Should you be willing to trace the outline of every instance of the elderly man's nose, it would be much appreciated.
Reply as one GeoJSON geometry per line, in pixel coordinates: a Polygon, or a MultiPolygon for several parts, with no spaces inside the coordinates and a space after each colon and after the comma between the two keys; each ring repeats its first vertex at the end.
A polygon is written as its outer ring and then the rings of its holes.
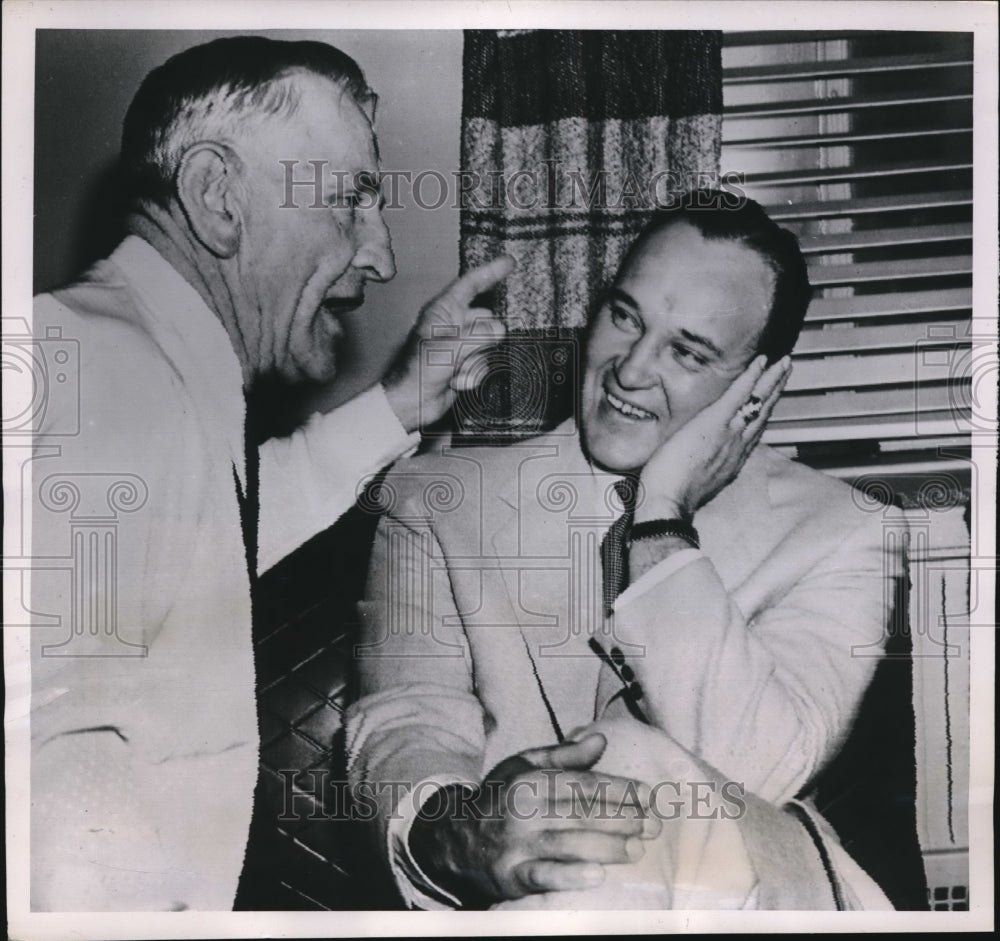
{"type": "Polygon", "coordinates": [[[372,210],[364,224],[356,253],[352,262],[355,268],[362,270],[368,279],[376,281],[388,281],[396,275],[396,268],[390,232],[380,211],[372,210]]]}

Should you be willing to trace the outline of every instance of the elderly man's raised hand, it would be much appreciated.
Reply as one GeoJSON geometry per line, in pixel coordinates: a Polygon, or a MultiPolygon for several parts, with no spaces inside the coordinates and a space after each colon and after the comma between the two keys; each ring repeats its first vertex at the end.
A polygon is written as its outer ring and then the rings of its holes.
{"type": "Polygon", "coordinates": [[[640,781],[591,771],[607,745],[603,735],[593,734],[574,742],[529,750],[505,759],[488,774],[478,792],[456,801],[452,792],[450,805],[418,818],[410,832],[410,847],[416,861],[438,885],[463,899],[490,903],[542,892],[591,888],[603,882],[605,865],[633,861],[643,856],[643,841],[659,834],[662,822],[649,810],[650,788],[640,781]]]}
{"type": "Polygon", "coordinates": [[[516,265],[510,256],[503,255],[462,275],[423,308],[396,362],[383,380],[383,387],[391,407],[408,432],[439,420],[451,406],[456,392],[473,389],[483,377],[481,353],[505,337],[505,328],[489,309],[472,306],[476,297],[489,290],[509,275],[516,265]]]}
{"type": "Polygon", "coordinates": [[[658,518],[689,518],[735,478],[758,443],[791,372],[791,359],[787,356],[765,369],[765,358],[759,355],[715,402],[706,407],[664,442],[643,468],[640,478],[643,488],[643,498],[636,511],[636,521],[658,518]]]}

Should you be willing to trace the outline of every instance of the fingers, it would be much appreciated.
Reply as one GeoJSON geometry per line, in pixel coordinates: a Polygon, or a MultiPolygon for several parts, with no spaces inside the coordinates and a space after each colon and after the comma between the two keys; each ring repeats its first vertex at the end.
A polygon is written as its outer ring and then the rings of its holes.
{"type": "Polygon", "coordinates": [[[526,860],[517,866],[514,873],[516,881],[525,894],[553,891],[582,890],[598,886],[604,881],[605,873],[603,866],[597,863],[572,862],[568,863],[546,860],[526,860]]]}
{"type": "Polygon", "coordinates": [[[592,888],[602,883],[605,876],[604,866],[638,861],[646,853],[642,840],[635,837],[623,838],[597,832],[575,831],[541,831],[525,849],[529,857],[514,866],[512,874],[521,891],[528,893],[592,888]]]}
{"type": "Polygon", "coordinates": [[[764,371],[766,364],[766,357],[761,355],[756,357],[743,372],[732,383],[715,404],[719,411],[725,414],[730,415],[746,402],[764,371]]]}
{"type": "Polygon", "coordinates": [[[602,832],[622,838],[633,837],[648,839],[657,835],[662,828],[662,822],[651,806],[651,788],[634,780],[581,771],[558,772],[547,769],[522,773],[505,781],[484,781],[483,791],[489,795],[490,805],[513,829],[523,832],[535,832],[546,829],[602,832]]]}
{"type": "Polygon", "coordinates": [[[586,830],[547,830],[537,833],[528,852],[533,858],[567,862],[594,862],[604,864],[633,862],[641,858],[645,853],[644,841],[636,836],[625,836],[586,830]]]}
{"type": "Polygon", "coordinates": [[[503,322],[496,317],[492,311],[482,308],[473,308],[468,311],[465,320],[465,339],[467,343],[481,342],[482,347],[497,342],[506,336],[507,329],[503,322]]]}
{"type": "Polygon", "coordinates": [[[502,255],[489,262],[470,270],[453,282],[439,297],[440,301],[450,300],[462,306],[470,305],[476,296],[488,290],[508,276],[517,265],[512,256],[502,255]]]}
{"type": "Polygon", "coordinates": [[[488,373],[485,350],[504,338],[507,328],[488,309],[469,307],[477,296],[492,287],[508,275],[516,265],[512,257],[504,255],[471,270],[457,279],[423,309],[414,333],[420,338],[420,353],[426,362],[441,364],[446,367],[435,369],[435,395],[449,388],[456,392],[469,391],[477,386],[488,373]]]}
{"type": "Polygon", "coordinates": [[[791,360],[790,356],[785,356],[764,371],[754,386],[752,394],[763,401],[768,399],[779,385],[783,386],[790,372],[791,366],[791,360]]]}
{"type": "Polygon", "coordinates": [[[609,801],[595,803],[576,797],[552,802],[539,809],[537,815],[529,818],[528,828],[537,830],[543,827],[554,832],[601,834],[617,840],[636,839],[642,841],[651,839],[659,835],[663,827],[662,819],[652,810],[609,801]]]}
{"type": "Polygon", "coordinates": [[[594,765],[603,753],[607,743],[605,737],[599,733],[591,733],[577,742],[569,741],[556,745],[532,749],[521,753],[521,757],[537,768],[588,769],[594,765]]]}
{"type": "Polygon", "coordinates": [[[484,379],[488,372],[489,360],[487,354],[506,334],[506,327],[487,311],[472,309],[466,317],[466,325],[463,338],[459,346],[450,384],[452,389],[458,392],[472,390],[484,379]]]}
{"type": "Polygon", "coordinates": [[[791,371],[791,357],[784,357],[761,374],[747,397],[739,402],[730,419],[730,430],[748,439],[752,438],[764,429],[772,411],[784,388],[791,371]]]}
{"type": "Polygon", "coordinates": [[[755,389],[755,395],[759,396],[759,412],[751,421],[745,422],[742,431],[744,437],[756,443],[765,429],[775,406],[779,400],[791,373],[791,359],[787,357],[774,365],[762,379],[762,383],[759,390],[755,389]]]}

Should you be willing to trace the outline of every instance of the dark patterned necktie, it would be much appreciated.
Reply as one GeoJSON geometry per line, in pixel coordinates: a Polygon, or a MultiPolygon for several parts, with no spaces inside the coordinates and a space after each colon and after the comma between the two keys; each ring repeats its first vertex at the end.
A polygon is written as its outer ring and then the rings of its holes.
{"type": "MultiPolygon", "coordinates": [[[[627,539],[634,520],[637,491],[637,481],[632,478],[625,478],[614,485],[623,505],[624,511],[614,522],[606,534],[601,544],[601,554],[603,574],[603,600],[605,617],[610,618],[614,612],[614,603],[629,581],[627,539]]],[[[609,654],[595,637],[591,636],[588,645],[623,686],[608,702],[622,698],[630,714],[641,722],[648,724],[648,719],[639,704],[643,696],[641,685],[636,679],[620,648],[612,647],[609,654]]]]}
{"type": "Polygon", "coordinates": [[[244,439],[246,488],[243,487],[237,466],[233,463],[233,471],[246,559],[251,591],[251,610],[257,583],[258,531],[260,506],[259,499],[259,454],[248,409],[245,425],[244,439]]]}
{"type": "Polygon", "coordinates": [[[624,507],[624,511],[613,523],[601,543],[601,556],[603,575],[603,600],[605,617],[610,617],[613,612],[614,602],[627,584],[628,576],[628,562],[626,539],[634,518],[637,487],[635,479],[625,478],[615,483],[614,487],[624,507]]]}

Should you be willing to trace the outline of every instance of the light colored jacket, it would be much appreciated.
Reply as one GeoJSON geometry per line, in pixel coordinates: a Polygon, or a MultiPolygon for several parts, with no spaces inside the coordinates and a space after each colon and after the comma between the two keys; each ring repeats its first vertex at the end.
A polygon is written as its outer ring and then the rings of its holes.
{"type": "Polygon", "coordinates": [[[347,715],[352,780],[372,785],[380,795],[379,834],[391,857],[405,790],[381,786],[385,782],[478,781],[507,755],[556,741],[555,723],[566,734],[607,714],[604,706],[621,685],[587,645],[594,634],[606,650],[618,646],[645,692],[642,705],[652,723],[685,749],[765,801],[778,805],[800,794],[843,742],[878,660],[899,562],[897,535],[884,532],[884,507],[867,506],[844,484],[759,446],[735,481],[695,515],[703,550],[676,552],[620,595],[613,620],[601,616],[600,541],[619,510],[613,495],[614,476],[597,471],[586,461],[572,422],[547,435],[504,449],[465,448],[398,464],[385,483],[391,508],[377,535],[363,615],[362,646],[357,649],[361,696],[347,715]]]}
{"type": "MultiPolygon", "coordinates": [[[[48,366],[49,386],[37,415],[32,460],[22,476],[32,500],[31,595],[31,898],[35,910],[108,911],[231,908],[243,862],[259,760],[249,580],[234,473],[245,491],[243,376],[227,332],[196,291],[146,242],[132,235],[79,283],[35,300],[36,349],[48,366]]],[[[377,388],[328,415],[318,415],[293,436],[267,442],[260,450],[260,571],[330,524],[354,502],[359,481],[413,445],[377,388]]]]}

